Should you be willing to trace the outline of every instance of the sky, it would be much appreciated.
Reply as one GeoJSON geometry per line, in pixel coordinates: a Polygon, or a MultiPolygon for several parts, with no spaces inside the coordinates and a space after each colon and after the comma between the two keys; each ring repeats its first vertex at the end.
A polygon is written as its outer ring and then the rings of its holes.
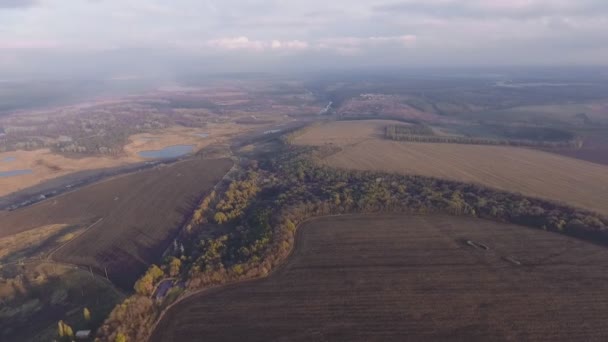
{"type": "Polygon", "coordinates": [[[0,72],[6,74],[23,72],[98,73],[115,77],[128,77],[130,73],[166,72],[189,67],[213,71],[260,71],[286,69],[325,69],[362,66],[400,67],[534,65],[608,65],[608,0],[289,0],[0,0],[0,72]]]}

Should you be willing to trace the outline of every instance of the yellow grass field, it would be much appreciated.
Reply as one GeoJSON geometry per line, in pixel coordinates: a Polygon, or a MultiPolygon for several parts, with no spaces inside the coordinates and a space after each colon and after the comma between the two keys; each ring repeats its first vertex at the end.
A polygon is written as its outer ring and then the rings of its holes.
{"type": "Polygon", "coordinates": [[[399,121],[385,120],[358,120],[356,121],[337,121],[325,123],[321,125],[313,126],[305,129],[303,133],[297,136],[296,143],[303,145],[315,145],[332,144],[342,146],[360,142],[372,138],[381,139],[384,133],[384,128],[388,125],[408,125],[399,121]]]}
{"type": "MultiPolygon", "coordinates": [[[[333,122],[331,131],[325,127],[311,128],[295,141],[300,144],[314,144],[314,138],[324,134],[330,134],[329,138],[317,139],[319,144],[330,142],[341,147],[341,151],[327,157],[321,162],[333,167],[362,170],[374,170],[428,176],[474,183],[531,196],[544,198],[591,210],[608,215],[608,167],[537,150],[510,147],[451,144],[417,143],[396,142],[373,137],[373,135],[356,134],[356,138],[350,137],[351,125],[342,125],[342,122],[333,122]]],[[[368,124],[372,128],[377,131],[379,122],[368,124]]],[[[360,121],[355,123],[361,125],[365,123],[360,121]]]]}

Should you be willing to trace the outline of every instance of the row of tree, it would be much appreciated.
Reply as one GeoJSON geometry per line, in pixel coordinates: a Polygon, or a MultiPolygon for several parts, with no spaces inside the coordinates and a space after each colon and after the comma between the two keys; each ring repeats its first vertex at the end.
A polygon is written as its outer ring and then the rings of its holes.
{"type": "Polygon", "coordinates": [[[426,125],[422,124],[413,124],[409,125],[392,125],[386,126],[385,131],[385,136],[390,139],[395,140],[404,135],[430,136],[435,135],[435,134],[432,128],[426,125]]]}
{"type": "Polygon", "coordinates": [[[425,131],[422,125],[415,125],[413,129],[402,128],[407,126],[390,125],[385,128],[385,138],[391,140],[413,142],[436,143],[468,144],[481,145],[494,145],[505,146],[528,147],[551,148],[565,148],[580,149],[583,145],[583,141],[579,139],[575,139],[564,141],[525,140],[509,139],[498,139],[475,137],[433,135],[431,129],[431,134],[425,131]]]}

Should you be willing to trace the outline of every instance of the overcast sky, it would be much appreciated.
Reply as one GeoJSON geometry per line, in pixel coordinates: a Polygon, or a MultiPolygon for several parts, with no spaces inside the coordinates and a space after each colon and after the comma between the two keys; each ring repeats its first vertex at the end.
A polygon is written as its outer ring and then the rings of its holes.
{"type": "Polygon", "coordinates": [[[0,0],[0,72],[32,70],[64,70],[68,67],[78,71],[103,70],[124,74],[130,68],[144,70],[169,66],[189,65],[201,61],[208,69],[227,70],[253,70],[284,67],[325,68],[344,66],[389,66],[602,65],[608,64],[608,0],[602,0],[267,0],[0,0]]]}

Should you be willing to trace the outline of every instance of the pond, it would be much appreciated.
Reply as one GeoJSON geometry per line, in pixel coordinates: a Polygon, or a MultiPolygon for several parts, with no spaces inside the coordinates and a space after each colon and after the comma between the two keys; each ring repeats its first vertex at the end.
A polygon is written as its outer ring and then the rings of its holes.
{"type": "Polygon", "coordinates": [[[200,137],[205,138],[209,137],[209,133],[196,133],[195,135],[199,136],[200,137]]]}
{"type": "Polygon", "coordinates": [[[0,178],[16,176],[29,174],[33,173],[33,170],[29,169],[25,169],[21,170],[14,170],[4,171],[0,171],[0,178]]]}
{"type": "Polygon", "coordinates": [[[143,151],[138,153],[139,156],[148,159],[166,159],[175,158],[186,155],[193,152],[194,145],[175,145],[173,146],[166,147],[160,150],[153,150],[143,151]]]}
{"type": "Polygon", "coordinates": [[[14,157],[10,157],[10,156],[8,157],[4,157],[2,160],[2,162],[11,162],[16,160],[16,158],[14,157]]]}

